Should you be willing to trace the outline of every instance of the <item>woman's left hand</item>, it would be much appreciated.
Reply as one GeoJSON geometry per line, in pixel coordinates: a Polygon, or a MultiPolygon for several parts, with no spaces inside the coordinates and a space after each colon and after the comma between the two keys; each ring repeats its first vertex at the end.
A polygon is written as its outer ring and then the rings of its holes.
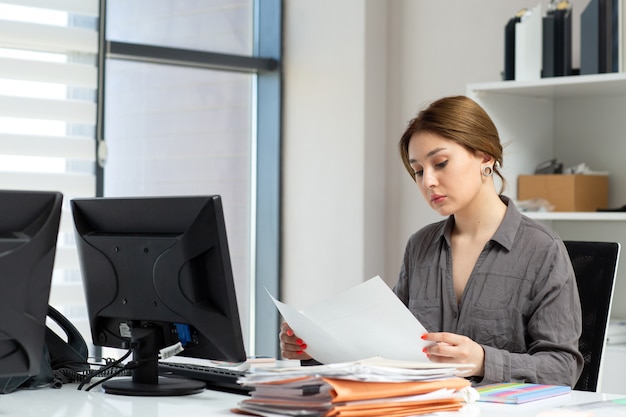
{"type": "Polygon", "coordinates": [[[474,368],[471,374],[473,376],[484,376],[484,350],[480,345],[468,337],[452,333],[444,332],[425,333],[422,337],[424,341],[435,342],[422,350],[428,355],[429,359],[434,362],[445,363],[474,364],[474,368]]]}

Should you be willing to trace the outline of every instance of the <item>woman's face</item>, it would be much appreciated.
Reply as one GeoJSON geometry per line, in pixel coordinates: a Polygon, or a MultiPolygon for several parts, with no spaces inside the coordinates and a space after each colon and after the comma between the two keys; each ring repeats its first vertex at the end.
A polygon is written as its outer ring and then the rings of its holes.
{"type": "Polygon", "coordinates": [[[415,173],[415,180],[427,203],[442,216],[448,216],[466,208],[478,194],[482,185],[481,168],[484,163],[480,153],[473,153],[457,143],[430,132],[419,132],[412,136],[408,145],[408,155],[409,161],[415,173]]]}

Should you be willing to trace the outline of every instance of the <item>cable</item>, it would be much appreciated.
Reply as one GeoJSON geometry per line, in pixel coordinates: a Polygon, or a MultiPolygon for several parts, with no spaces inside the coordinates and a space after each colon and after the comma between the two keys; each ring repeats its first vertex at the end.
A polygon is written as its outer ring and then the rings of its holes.
{"type": "Polygon", "coordinates": [[[171,346],[161,349],[157,358],[147,358],[139,360],[133,360],[120,367],[117,366],[133,353],[132,347],[119,359],[109,363],[108,360],[104,366],[87,374],[78,386],[78,390],[82,390],[84,386],[90,382],[94,377],[104,375],[104,378],[88,386],[85,390],[88,391],[97,386],[125,372],[129,372],[148,362],[156,362],[160,358],[166,358],[177,354],[184,350],[181,343],[179,342],[171,346]],[[112,372],[110,371],[114,368],[117,368],[112,372]]]}
{"type": "Polygon", "coordinates": [[[97,386],[119,375],[123,372],[133,370],[137,368],[141,365],[145,363],[156,361],[156,359],[145,359],[139,361],[135,360],[128,362],[126,365],[100,380],[92,384],[84,390],[88,391],[97,386]]]}
{"type": "Polygon", "coordinates": [[[89,391],[93,388],[115,377],[124,371],[128,369],[128,365],[124,367],[119,369],[115,372],[100,380],[88,386],[85,390],[85,391],[89,391]]]}
{"type": "MultiPolygon", "coordinates": [[[[77,389],[82,390],[85,385],[91,381],[91,379],[108,371],[117,366],[126,359],[132,354],[132,350],[130,350],[120,358],[107,364],[99,369],[93,371],[86,375],[84,380],[80,383],[77,389]]],[[[109,375],[105,378],[109,379],[120,374],[122,372],[128,369],[127,366],[121,366],[118,370],[114,371],[112,375],[109,375]]],[[[88,388],[91,389],[92,387],[88,388]]]]}

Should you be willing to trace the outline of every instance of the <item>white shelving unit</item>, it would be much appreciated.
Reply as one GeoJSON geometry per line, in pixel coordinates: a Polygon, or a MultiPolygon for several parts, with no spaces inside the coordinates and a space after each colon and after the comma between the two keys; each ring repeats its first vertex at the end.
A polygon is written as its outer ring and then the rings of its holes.
{"type": "MultiPolygon", "coordinates": [[[[490,115],[497,126],[504,149],[503,173],[507,180],[506,195],[517,198],[517,177],[521,174],[533,174],[536,164],[555,157],[567,167],[583,162],[590,166],[595,171],[609,171],[609,207],[621,207],[626,205],[626,73],[612,73],[590,75],[548,78],[531,81],[512,81],[472,84],[467,86],[467,95],[481,104],[490,115]]],[[[614,318],[626,318],[626,226],[626,212],[548,212],[544,213],[529,213],[529,217],[535,218],[551,226],[563,239],[615,241],[623,243],[611,314],[614,318]]],[[[608,346],[607,361],[612,372],[621,366],[619,373],[626,374],[626,350],[608,346]]],[[[626,386],[617,386],[610,377],[601,388],[605,391],[626,394],[626,386]]]]}
{"type": "Polygon", "coordinates": [[[594,212],[525,212],[526,215],[532,218],[543,221],[618,221],[626,221],[626,212],[604,212],[600,213],[594,212]]]}
{"type": "Polygon", "coordinates": [[[626,73],[606,74],[550,78],[533,81],[510,81],[467,85],[467,94],[481,104],[494,119],[505,147],[504,172],[509,182],[508,192],[514,197],[517,193],[516,180],[519,174],[531,174],[537,164],[555,156],[567,167],[584,161],[594,170],[610,172],[609,205],[619,207],[626,204],[626,171],[624,161],[626,146],[626,73]]]}

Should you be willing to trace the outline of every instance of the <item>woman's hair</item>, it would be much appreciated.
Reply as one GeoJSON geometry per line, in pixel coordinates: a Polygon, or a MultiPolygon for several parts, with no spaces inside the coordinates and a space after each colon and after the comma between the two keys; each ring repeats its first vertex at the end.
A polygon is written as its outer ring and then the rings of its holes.
{"type": "Polygon", "coordinates": [[[500,193],[505,189],[505,180],[499,169],[503,164],[503,150],[497,130],[492,120],[483,108],[473,100],[465,96],[451,96],[439,99],[432,103],[426,108],[420,111],[416,117],[410,121],[408,126],[400,139],[399,146],[401,157],[405,167],[415,182],[414,171],[409,162],[408,151],[408,145],[414,134],[421,132],[430,132],[462,145],[471,152],[482,152],[493,157],[495,161],[493,171],[502,181],[500,193]]]}

